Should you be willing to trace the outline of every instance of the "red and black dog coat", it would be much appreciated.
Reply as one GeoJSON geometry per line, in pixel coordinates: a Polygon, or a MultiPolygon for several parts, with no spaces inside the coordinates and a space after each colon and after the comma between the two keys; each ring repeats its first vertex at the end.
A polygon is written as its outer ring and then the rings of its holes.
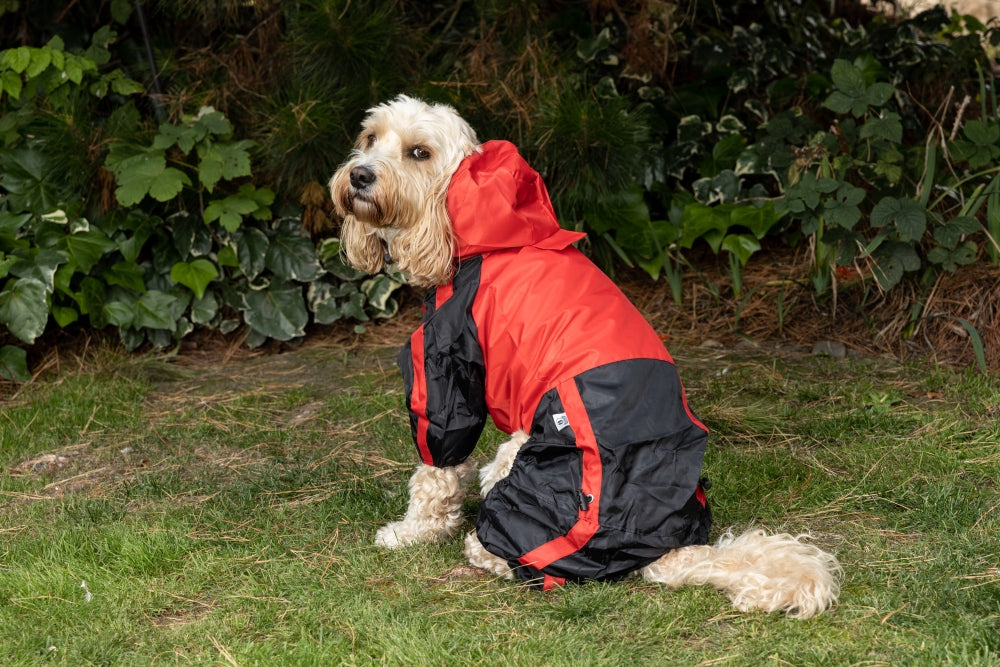
{"type": "Polygon", "coordinates": [[[617,578],[648,564],[675,547],[707,543],[711,517],[699,480],[708,431],[690,410],[675,366],[661,339],[610,279],[571,244],[585,235],[560,229],[542,179],[507,141],[491,141],[461,163],[450,184],[446,200],[457,244],[454,281],[428,291],[421,325],[400,354],[412,431],[423,463],[443,467],[461,463],[473,452],[489,415],[502,432],[526,431],[531,439],[519,450],[511,472],[482,499],[477,524],[478,538],[488,551],[507,560],[520,578],[547,586],[569,580],[617,578]]]}

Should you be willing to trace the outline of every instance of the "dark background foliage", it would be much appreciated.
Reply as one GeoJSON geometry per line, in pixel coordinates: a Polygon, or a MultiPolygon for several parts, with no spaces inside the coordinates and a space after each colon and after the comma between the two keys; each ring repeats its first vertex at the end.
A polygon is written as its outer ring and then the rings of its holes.
{"type": "Polygon", "coordinates": [[[876,291],[914,281],[929,290],[938,275],[975,262],[996,262],[1000,212],[1000,181],[995,180],[1000,130],[995,94],[998,27],[937,8],[910,18],[881,14],[857,1],[766,0],[574,0],[553,1],[275,0],[35,1],[0,3],[0,50],[33,49],[30,61],[4,60],[0,158],[0,319],[21,342],[6,348],[6,376],[24,375],[18,351],[54,326],[117,326],[128,345],[168,345],[198,326],[248,330],[250,344],[299,338],[307,323],[393,315],[398,276],[366,281],[338,261],[335,220],[324,184],[347,152],[365,109],[403,92],[455,105],[483,138],[510,138],[544,175],[563,224],[590,232],[585,248],[608,272],[628,264],[670,284],[675,299],[692,250],[718,255],[739,294],[742,270],[764,243],[810,247],[812,289],[818,298],[836,294],[839,268],[848,267],[876,291]],[[68,66],[44,62],[46,50],[78,55],[95,66],[66,83],[68,66]],[[43,323],[27,330],[12,321],[26,312],[43,323]],[[125,316],[141,306],[151,310],[146,319],[125,316]],[[86,240],[89,253],[72,252],[86,240]]]}

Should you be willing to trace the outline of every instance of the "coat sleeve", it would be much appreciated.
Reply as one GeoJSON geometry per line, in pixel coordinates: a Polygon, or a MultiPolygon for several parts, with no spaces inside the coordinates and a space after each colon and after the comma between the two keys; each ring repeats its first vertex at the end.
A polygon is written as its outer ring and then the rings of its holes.
{"type": "Polygon", "coordinates": [[[421,459],[425,464],[443,467],[456,465],[464,461],[473,451],[484,428],[488,414],[485,398],[485,369],[475,325],[471,316],[471,301],[475,294],[463,295],[457,289],[448,299],[435,307],[436,289],[428,297],[423,322],[400,353],[399,363],[403,376],[412,434],[421,459]]]}

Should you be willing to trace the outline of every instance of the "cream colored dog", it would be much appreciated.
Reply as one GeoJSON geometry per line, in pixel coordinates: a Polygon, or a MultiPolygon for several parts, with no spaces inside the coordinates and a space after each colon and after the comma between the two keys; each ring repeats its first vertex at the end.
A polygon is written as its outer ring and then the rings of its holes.
{"type": "MultiPolygon", "coordinates": [[[[349,159],[339,168],[329,184],[338,213],[343,216],[342,241],[347,260],[358,269],[374,274],[390,261],[417,286],[446,286],[452,281],[456,267],[456,240],[446,202],[450,181],[463,160],[480,150],[474,131],[452,108],[402,96],[371,109],[349,159]]],[[[809,618],[829,608],[838,599],[840,567],[834,556],[803,540],[804,535],[769,535],[759,529],[737,536],[727,532],[712,546],[697,544],[674,549],[637,571],[643,578],[672,587],[709,584],[726,593],[737,610],[784,611],[797,618],[809,618]]],[[[445,467],[421,464],[409,481],[409,505],[404,517],[378,530],[375,543],[393,549],[420,542],[441,541],[456,534],[464,520],[461,508],[467,482],[475,473],[475,465],[469,460],[445,467]]],[[[484,497],[509,474],[520,449],[530,440],[524,430],[516,430],[499,449],[495,459],[479,471],[480,491],[484,497]]],[[[512,562],[487,551],[473,530],[465,539],[465,554],[472,564],[506,578],[513,578],[512,562]]]]}

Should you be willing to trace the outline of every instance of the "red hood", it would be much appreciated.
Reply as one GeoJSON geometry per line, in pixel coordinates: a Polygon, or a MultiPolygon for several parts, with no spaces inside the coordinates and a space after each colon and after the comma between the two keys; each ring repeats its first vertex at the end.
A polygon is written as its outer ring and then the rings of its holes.
{"type": "Polygon", "coordinates": [[[519,154],[515,145],[506,141],[488,141],[481,146],[481,150],[464,159],[453,176],[447,194],[447,208],[452,221],[456,242],[456,257],[463,258],[493,250],[529,246],[544,249],[561,249],[584,237],[585,233],[564,230],[560,227],[541,177],[519,154]]]}

